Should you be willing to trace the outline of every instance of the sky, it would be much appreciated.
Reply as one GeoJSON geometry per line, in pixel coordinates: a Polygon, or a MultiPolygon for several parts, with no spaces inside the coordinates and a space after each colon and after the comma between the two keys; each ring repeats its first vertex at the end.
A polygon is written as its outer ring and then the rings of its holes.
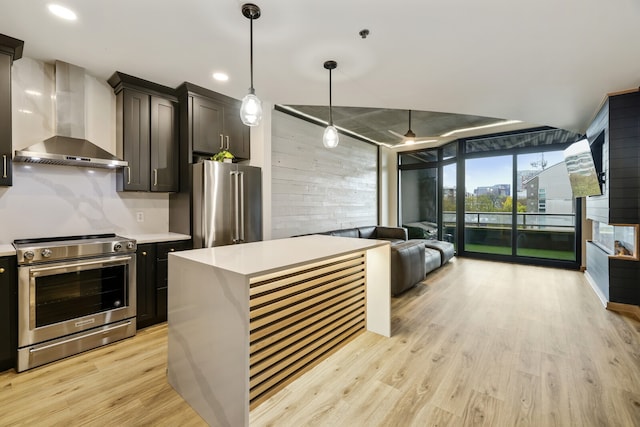
{"type": "MultiPolygon", "coordinates": [[[[466,191],[471,192],[478,187],[491,186],[497,184],[512,184],[512,155],[507,156],[492,157],[477,159],[470,159],[466,161],[465,169],[466,177],[466,191]]],[[[541,153],[518,155],[518,170],[532,170],[537,169],[530,163],[541,160],[541,153]]],[[[544,160],[547,162],[546,169],[560,162],[564,161],[563,151],[544,152],[544,160]]],[[[445,167],[443,175],[443,181],[444,187],[455,187],[456,183],[455,172],[455,165],[449,168],[445,167]]]]}

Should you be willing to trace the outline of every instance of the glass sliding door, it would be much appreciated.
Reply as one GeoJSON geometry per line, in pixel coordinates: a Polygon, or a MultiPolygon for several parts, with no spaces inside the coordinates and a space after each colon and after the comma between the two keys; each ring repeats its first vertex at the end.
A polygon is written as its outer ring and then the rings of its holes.
{"type": "Polygon", "coordinates": [[[401,203],[401,225],[408,229],[409,238],[437,238],[438,228],[438,170],[435,166],[434,168],[414,169],[402,170],[400,175],[401,203]]]}
{"type": "Polygon", "coordinates": [[[464,251],[491,254],[512,255],[512,228],[513,220],[512,209],[513,155],[466,159],[465,164],[464,239],[464,251]]]}
{"type": "Polygon", "coordinates": [[[553,151],[527,154],[521,154],[517,156],[517,239],[516,256],[572,261],[576,259],[576,228],[575,217],[576,207],[565,165],[562,151],[553,151]]]}

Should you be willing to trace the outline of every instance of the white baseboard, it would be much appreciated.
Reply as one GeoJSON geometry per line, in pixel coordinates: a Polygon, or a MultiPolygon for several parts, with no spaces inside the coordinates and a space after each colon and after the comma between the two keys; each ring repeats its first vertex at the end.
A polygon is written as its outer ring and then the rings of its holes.
{"type": "Polygon", "coordinates": [[[592,277],[589,275],[588,271],[584,271],[584,275],[587,280],[587,281],[601,302],[604,307],[607,308],[608,302],[606,297],[605,296],[596,284],[592,277]]]}

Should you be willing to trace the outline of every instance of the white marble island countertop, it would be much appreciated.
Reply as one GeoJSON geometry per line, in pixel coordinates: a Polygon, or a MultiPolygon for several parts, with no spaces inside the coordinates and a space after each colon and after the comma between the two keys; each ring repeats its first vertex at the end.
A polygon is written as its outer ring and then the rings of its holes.
{"type": "Polygon", "coordinates": [[[310,260],[321,260],[382,246],[389,245],[389,241],[320,235],[309,235],[299,237],[216,247],[177,252],[169,255],[175,256],[249,277],[253,277],[271,272],[303,265],[310,260]]]}

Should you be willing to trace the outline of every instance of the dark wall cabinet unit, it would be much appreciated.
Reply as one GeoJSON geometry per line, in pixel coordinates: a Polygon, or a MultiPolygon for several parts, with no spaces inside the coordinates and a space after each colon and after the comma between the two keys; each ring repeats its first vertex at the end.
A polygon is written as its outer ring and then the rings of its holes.
{"type": "Polygon", "coordinates": [[[191,249],[191,241],[173,241],[167,242],[142,244],[138,245],[137,256],[137,324],[138,330],[167,320],[168,263],[168,254],[175,251],[191,249]]]}
{"type": "MultiPolygon", "coordinates": [[[[595,159],[602,158],[602,169],[605,175],[604,191],[602,196],[587,197],[587,219],[601,223],[615,225],[640,225],[640,91],[634,90],[628,92],[608,96],[599,112],[587,130],[587,134],[595,159]]],[[[640,261],[634,258],[614,256],[592,242],[587,242],[587,273],[609,302],[634,305],[640,305],[640,288],[636,285],[640,280],[640,261]]]]}
{"type": "Polygon", "coordinates": [[[177,192],[179,188],[179,123],[178,119],[179,107],[173,89],[117,72],[108,80],[116,93],[117,123],[117,154],[130,163],[118,174],[117,191],[177,192]]]}
{"type": "Polygon", "coordinates": [[[4,35],[0,34],[0,186],[12,186],[12,127],[11,84],[11,70],[12,62],[22,57],[22,54],[24,42],[4,35]]]}
{"type": "Polygon", "coordinates": [[[250,156],[250,132],[249,127],[243,124],[239,115],[240,101],[192,84],[185,82],[176,89],[180,104],[180,191],[169,195],[169,231],[191,235],[192,231],[191,218],[192,164],[202,159],[206,159],[224,149],[228,150],[239,160],[248,160],[250,156]]]}
{"type": "Polygon", "coordinates": [[[13,257],[0,257],[0,372],[14,367],[17,350],[17,292],[16,259],[14,255],[13,257]]]}
{"type": "Polygon", "coordinates": [[[239,115],[240,101],[197,86],[189,83],[184,83],[177,90],[182,105],[187,105],[187,111],[186,122],[191,125],[182,135],[182,144],[187,143],[192,153],[203,155],[212,155],[222,150],[230,151],[237,159],[250,159],[250,129],[242,123],[239,115]]]}

